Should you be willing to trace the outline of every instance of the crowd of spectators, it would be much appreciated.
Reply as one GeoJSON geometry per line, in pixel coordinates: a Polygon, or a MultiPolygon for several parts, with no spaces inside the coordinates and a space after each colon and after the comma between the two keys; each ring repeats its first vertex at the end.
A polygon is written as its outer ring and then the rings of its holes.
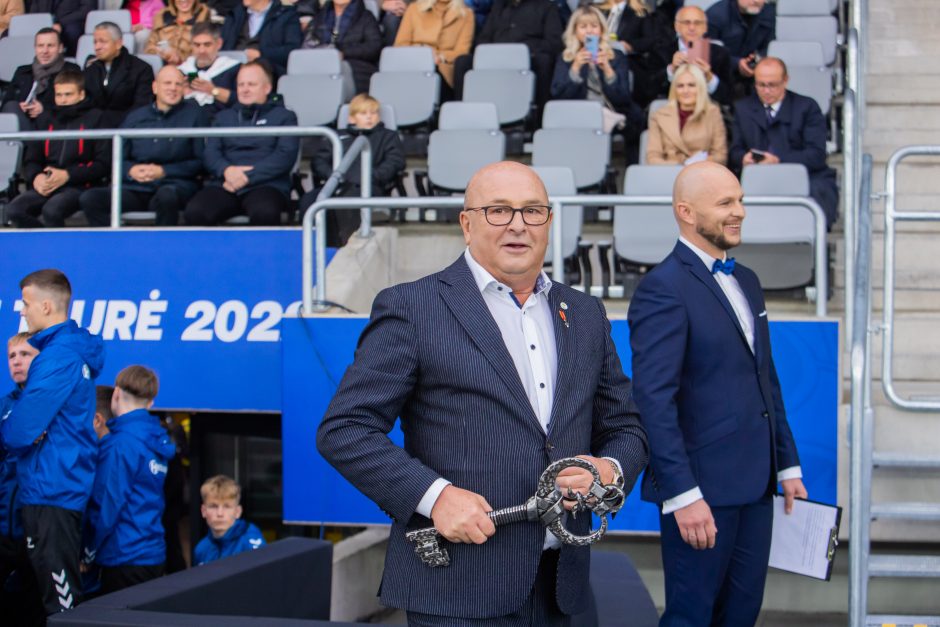
{"type": "MultiPolygon", "coordinates": [[[[165,8],[156,0],[124,0],[143,52],[156,55],[177,74],[154,78],[151,66],[125,48],[119,26],[105,21],[94,29],[94,57],[78,60],[84,72],[83,98],[58,102],[53,84],[60,73],[74,80],[75,68],[63,58],[72,47],[72,15],[54,13],[57,24],[36,34],[36,61],[20,68],[4,95],[3,110],[18,113],[24,128],[170,128],[206,125],[241,127],[296,125],[296,117],[277,96],[277,80],[286,72],[289,53],[298,48],[334,48],[341,54],[345,101],[367,91],[384,46],[425,46],[432,50],[444,101],[462,98],[464,76],[472,66],[473,46],[486,43],[525,43],[536,84],[530,128],[538,128],[542,108],[549,99],[585,99],[601,102],[605,131],[623,136],[627,164],[642,158],[651,163],[685,163],[706,158],[739,169],[747,165],[792,162],[806,164],[812,178],[812,195],[824,208],[831,222],[836,218],[837,190],[833,171],[825,165],[827,131],[824,114],[812,100],[788,91],[785,64],[764,58],[775,33],[775,5],[767,0],[719,0],[706,11],[676,0],[654,3],[643,0],[608,0],[572,7],[564,0],[382,0],[376,16],[364,0],[169,0],[165,8]],[[773,69],[775,80],[754,82],[761,68],[773,69]],[[646,154],[637,154],[641,133],[649,128],[646,154]],[[245,65],[221,53],[230,49],[244,53],[245,65]],[[668,104],[651,114],[650,103],[665,99],[668,104]]],[[[125,172],[128,206],[156,211],[159,224],[214,225],[243,214],[255,225],[279,224],[290,206],[290,174],[296,167],[297,138],[209,138],[204,147],[193,141],[153,140],[132,143],[125,172]],[[166,171],[170,153],[183,165],[166,171]]],[[[109,211],[106,195],[91,188],[107,184],[109,156],[85,141],[75,150],[66,140],[58,150],[31,148],[24,174],[28,191],[12,204],[8,216],[18,226],[60,226],[64,217],[82,208],[91,225],[106,225],[109,211]]],[[[43,0],[30,0],[25,8],[34,12],[43,0]]],[[[314,180],[324,178],[314,167],[314,180]]]]}

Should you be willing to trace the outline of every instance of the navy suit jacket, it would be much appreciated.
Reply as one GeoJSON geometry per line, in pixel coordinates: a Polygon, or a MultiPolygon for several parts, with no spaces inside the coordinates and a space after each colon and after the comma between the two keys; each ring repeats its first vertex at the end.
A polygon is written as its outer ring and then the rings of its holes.
{"type": "MultiPolygon", "coordinates": [[[[580,454],[611,457],[621,462],[628,491],[647,461],[646,438],[633,405],[630,388],[609,333],[610,326],[600,301],[554,282],[549,292],[558,356],[557,378],[551,419],[547,436],[531,407],[505,343],[462,256],[443,272],[381,291],[374,303],[371,319],[361,336],[353,364],[348,369],[318,431],[317,448],[334,467],[393,518],[381,590],[382,603],[411,611],[464,618],[489,618],[514,612],[527,600],[535,578],[545,536],[544,527],[530,522],[504,526],[483,545],[452,544],[442,540],[451,554],[451,566],[431,569],[422,563],[404,536],[407,530],[430,526],[432,522],[414,511],[425,493],[438,476],[483,496],[494,509],[520,504],[534,494],[542,471],[554,460],[580,454]],[[400,416],[405,448],[394,445],[386,436],[400,416]],[[557,314],[565,301],[568,327],[557,314]]],[[[590,549],[565,547],[560,554],[557,587],[559,607],[569,615],[583,611],[588,593],[590,549]]],[[[581,516],[567,524],[578,533],[586,533],[589,517],[581,516]]]]}
{"type": "Polygon", "coordinates": [[[742,505],[758,501],[776,481],[776,470],[800,464],[786,415],[771,354],[766,310],[758,277],[739,263],[733,272],[748,300],[754,318],[755,352],[751,351],[731,305],[707,267],[691,249],[679,241],[671,254],[644,277],[633,297],[629,311],[634,380],[634,395],[650,442],[651,458],[641,491],[644,500],[660,503],[698,486],[710,506],[742,505]]]}
{"type": "Polygon", "coordinates": [[[768,2],[749,26],[741,15],[737,0],[721,0],[709,8],[706,13],[708,24],[707,38],[720,40],[730,53],[733,66],[737,69],[740,59],[756,51],[765,56],[769,44],[775,37],[776,6],[768,2]]]}
{"type": "Polygon", "coordinates": [[[778,156],[783,163],[799,163],[805,165],[810,175],[810,194],[822,207],[830,225],[838,214],[838,190],[835,171],[827,166],[826,159],[827,124],[824,116],[815,100],[787,90],[779,110],[772,121],[768,122],[764,106],[756,94],[736,102],[732,143],[729,156],[730,168],[740,171],[744,155],[752,148],[768,151],[778,156]]]}

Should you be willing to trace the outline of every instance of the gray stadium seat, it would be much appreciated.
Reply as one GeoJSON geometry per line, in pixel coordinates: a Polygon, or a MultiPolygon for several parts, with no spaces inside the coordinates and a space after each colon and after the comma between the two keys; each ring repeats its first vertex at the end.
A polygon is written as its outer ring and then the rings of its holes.
{"type": "Polygon", "coordinates": [[[823,0],[777,0],[776,15],[781,16],[810,16],[831,15],[834,11],[836,7],[836,2],[827,2],[823,0]]]}
{"type": "MultiPolygon", "coordinates": [[[[640,265],[655,265],[668,255],[674,246],[678,236],[678,230],[671,207],[667,205],[631,205],[615,207],[613,218],[614,247],[618,278],[624,273],[625,262],[640,265]]],[[[632,165],[625,172],[623,195],[628,196],[664,196],[671,197],[673,184],[683,165],[632,165]]]]}
{"type": "Polygon", "coordinates": [[[298,75],[286,74],[278,80],[277,91],[284,99],[285,106],[295,112],[300,126],[311,126],[328,125],[335,121],[339,108],[343,102],[342,96],[343,84],[341,75],[298,75]]]}
{"type": "Polygon", "coordinates": [[[53,23],[53,18],[51,14],[47,13],[27,13],[12,17],[7,33],[8,37],[34,37],[36,32],[43,28],[52,27],[53,23]]]}
{"type": "Polygon", "coordinates": [[[341,59],[337,49],[298,49],[290,52],[287,64],[287,75],[339,75],[341,71],[341,59]]]}
{"type": "Polygon", "coordinates": [[[814,66],[818,67],[826,65],[822,44],[816,41],[788,41],[774,40],[769,43],[767,56],[779,58],[785,62],[788,67],[793,66],[814,66]]]}
{"type": "Polygon", "coordinates": [[[392,105],[396,112],[398,125],[405,127],[426,123],[431,119],[439,99],[439,77],[435,70],[433,54],[429,47],[387,47],[382,50],[379,69],[371,78],[369,94],[381,102],[392,105]]]}
{"type": "Polygon", "coordinates": [[[463,191],[474,173],[484,165],[503,160],[505,152],[505,135],[500,131],[496,106],[492,103],[478,103],[448,102],[443,105],[440,112],[438,130],[431,132],[428,153],[427,188],[422,190],[422,195],[433,194],[436,189],[452,192],[463,191]]]}
{"type": "Polygon", "coordinates": [[[573,170],[577,187],[581,190],[603,184],[610,158],[610,136],[603,132],[601,106],[599,102],[584,100],[555,100],[547,103],[544,110],[542,127],[533,134],[532,166],[556,166],[569,167],[573,170]]]}
{"type": "Polygon", "coordinates": [[[17,67],[32,63],[34,56],[34,40],[33,36],[26,36],[24,37],[5,37],[0,40],[0,81],[10,81],[15,73],[17,67]]]}
{"type": "MultiPolygon", "coordinates": [[[[84,34],[79,38],[76,51],[75,62],[84,70],[85,64],[89,57],[94,57],[94,51],[93,34],[84,34]]],[[[133,54],[135,43],[134,35],[129,32],[123,34],[123,45],[128,51],[133,54]]]]}
{"type": "Polygon", "coordinates": [[[639,165],[646,165],[646,155],[648,146],[649,138],[649,130],[645,130],[641,132],[639,140],[639,150],[638,161],[639,165]]]}
{"type": "Polygon", "coordinates": [[[745,166],[741,178],[747,215],[742,228],[742,243],[735,251],[734,255],[758,274],[764,289],[787,289],[805,286],[813,280],[814,262],[815,222],[812,212],[802,206],[785,205],[761,206],[747,204],[747,196],[768,196],[783,195],[808,197],[810,189],[808,172],[802,164],[788,164],[745,166]]]}
{"type": "MultiPolygon", "coordinates": [[[[86,17],[85,24],[85,34],[92,34],[96,26],[103,22],[111,22],[117,25],[121,30],[124,35],[131,33],[132,29],[130,11],[123,9],[116,10],[96,10],[90,11],[86,17]]],[[[133,53],[133,48],[128,49],[133,53]]]]}
{"type": "Polygon", "coordinates": [[[473,58],[473,69],[480,70],[530,70],[530,56],[528,48],[525,44],[517,43],[497,43],[495,44],[480,44],[475,48],[473,58]]]}
{"type": "Polygon", "coordinates": [[[648,122],[652,117],[656,111],[669,103],[669,99],[656,99],[651,102],[649,106],[648,117],[648,122]]]}
{"type": "MultiPolygon", "coordinates": [[[[584,210],[582,206],[565,206],[561,211],[561,215],[554,215],[553,220],[562,220],[562,247],[565,270],[566,283],[572,284],[582,282],[580,268],[578,264],[578,245],[581,237],[584,210]],[[572,265],[578,272],[568,272],[572,265]]],[[[543,181],[549,196],[566,196],[575,195],[577,191],[572,170],[566,167],[535,167],[534,170],[543,181]]],[[[550,231],[549,242],[545,257],[545,266],[553,265],[553,236],[550,231]]]]}
{"type": "Polygon", "coordinates": [[[776,20],[776,39],[782,41],[818,41],[823,47],[825,65],[832,65],[835,60],[838,41],[838,26],[837,19],[829,14],[824,16],[778,16],[776,20]]]}
{"type": "MultiPolygon", "coordinates": [[[[10,183],[20,165],[20,161],[22,150],[22,144],[19,142],[0,142],[0,194],[8,194],[10,190],[10,183]]],[[[3,113],[0,116],[0,132],[19,132],[18,118],[15,114],[3,113]]]]}
{"type": "Polygon", "coordinates": [[[135,55],[141,60],[146,62],[152,67],[155,77],[164,65],[163,59],[158,55],[141,53],[135,55]]]}
{"type": "MultiPolygon", "coordinates": [[[[390,105],[380,104],[380,118],[385,127],[390,130],[396,130],[398,129],[394,108],[390,105]]],[[[348,127],[349,108],[349,104],[343,104],[340,108],[336,120],[336,126],[339,131],[348,127]]]]}
{"type": "Polygon", "coordinates": [[[828,113],[831,103],[833,87],[833,70],[825,65],[822,46],[818,41],[779,41],[775,40],[770,43],[768,50],[768,56],[778,57],[787,64],[789,79],[788,89],[805,96],[813,98],[819,105],[824,114],[828,113]]]}
{"type": "Polygon", "coordinates": [[[535,75],[530,71],[528,47],[523,44],[481,44],[475,49],[473,67],[465,76],[463,90],[463,101],[468,102],[492,102],[496,104],[501,125],[510,124],[522,121],[530,112],[535,90],[535,75]]]}

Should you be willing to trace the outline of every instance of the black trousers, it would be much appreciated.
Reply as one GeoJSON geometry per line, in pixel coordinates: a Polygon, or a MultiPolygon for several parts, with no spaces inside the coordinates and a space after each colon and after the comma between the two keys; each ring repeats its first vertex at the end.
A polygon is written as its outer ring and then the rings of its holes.
{"type": "Polygon", "coordinates": [[[76,511],[50,506],[24,505],[22,509],[22,519],[26,542],[27,555],[37,580],[46,616],[77,606],[82,599],[79,565],[81,548],[81,532],[82,514],[76,511]]]}
{"type": "Polygon", "coordinates": [[[186,224],[197,226],[211,226],[218,225],[237,215],[247,215],[252,226],[276,226],[281,224],[281,213],[288,211],[288,199],[284,194],[272,187],[262,186],[239,195],[227,191],[220,187],[211,186],[203,189],[195,194],[186,205],[184,216],[186,224]]]}
{"type": "Polygon", "coordinates": [[[164,564],[143,566],[127,565],[101,568],[101,582],[100,595],[107,594],[163,576],[165,568],[164,564]]]}
{"type": "Polygon", "coordinates": [[[57,228],[65,227],[65,219],[79,211],[80,207],[79,200],[82,190],[74,187],[64,186],[47,197],[32,190],[20,194],[7,205],[7,218],[16,226],[22,228],[38,228],[43,226],[57,228]]]}
{"type": "MultiPolygon", "coordinates": [[[[173,184],[159,186],[155,192],[150,192],[122,189],[121,195],[122,213],[131,212],[152,211],[156,213],[156,226],[178,226],[179,216],[189,196],[173,184]]],[[[110,187],[86,190],[80,197],[80,206],[91,226],[100,227],[110,226],[111,199],[110,187]]]]}
{"type": "Polygon", "coordinates": [[[545,550],[542,554],[532,591],[523,605],[514,613],[500,617],[481,619],[455,618],[410,612],[407,613],[409,627],[462,627],[466,626],[509,627],[568,627],[571,623],[571,617],[561,612],[557,606],[556,587],[559,550],[545,550]]]}
{"type": "Polygon", "coordinates": [[[4,624],[10,625],[25,626],[41,624],[45,617],[45,613],[42,609],[37,583],[28,558],[24,539],[16,540],[3,535],[0,539],[0,616],[4,624]]]}

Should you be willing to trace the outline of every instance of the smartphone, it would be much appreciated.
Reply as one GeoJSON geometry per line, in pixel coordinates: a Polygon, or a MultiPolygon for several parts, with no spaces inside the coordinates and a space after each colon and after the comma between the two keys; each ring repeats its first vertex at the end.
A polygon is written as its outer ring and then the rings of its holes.
{"type": "Polygon", "coordinates": [[[700,59],[708,65],[710,62],[710,48],[707,41],[703,40],[698,43],[698,45],[693,41],[688,41],[686,45],[687,50],[686,55],[688,62],[694,64],[697,59],[700,59]]]}
{"type": "Polygon", "coordinates": [[[599,47],[599,35],[587,35],[585,38],[585,47],[591,54],[592,62],[597,62],[599,47]]]}
{"type": "Polygon", "coordinates": [[[751,149],[750,152],[755,163],[759,163],[765,159],[767,152],[760,150],[755,149],[751,149]]]}
{"type": "Polygon", "coordinates": [[[186,74],[186,77],[189,83],[191,83],[196,79],[198,78],[198,73],[197,71],[193,71],[186,74]]]}

